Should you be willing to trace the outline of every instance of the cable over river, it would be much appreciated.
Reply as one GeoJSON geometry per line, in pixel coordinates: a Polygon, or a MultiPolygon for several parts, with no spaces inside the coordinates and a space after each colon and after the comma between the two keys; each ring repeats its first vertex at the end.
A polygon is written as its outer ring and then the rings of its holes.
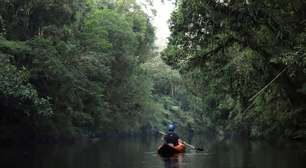
{"type": "Polygon", "coordinates": [[[162,158],[156,154],[156,150],[160,142],[160,138],[126,138],[120,139],[112,138],[108,138],[94,143],[85,143],[70,145],[38,145],[33,147],[21,148],[1,147],[0,154],[0,167],[5,168],[98,168],[304,168],[306,164],[306,143],[292,142],[270,143],[258,141],[234,141],[208,142],[202,139],[193,141],[194,144],[204,144],[205,151],[199,152],[187,149],[186,153],[169,158],[162,158]]]}

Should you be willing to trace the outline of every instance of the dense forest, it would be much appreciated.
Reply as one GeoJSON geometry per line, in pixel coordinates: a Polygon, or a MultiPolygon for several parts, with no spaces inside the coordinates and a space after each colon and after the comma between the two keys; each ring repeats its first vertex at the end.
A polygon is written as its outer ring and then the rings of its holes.
{"type": "Polygon", "coordinates": [[[174,121],[183,127],[189,126],[192,121],[181,107],[186,100],[183,91],[174,91],[175,88],[183,87],[180,76],[163,63],[156,53],[154,29],[150,22],[150,17],[132,0],[118,0],[114,1],[102,0],[0,0],[0,111],[0,141],[5,143],[51,142],[61,140],[70,141],[77,137],[84,136],[94,137],[104,134],[132,134],[149,131],[162,127],[166,124],[174,121]]]}
{"type": "Polygon", "coordinates": [[[175,122],[180,129],[195,132],[203,132],[224,137],[229,137],[237,135],[255,138],[264,138],[283,137],[297,139],[306,137],[306,48],[306,2],[302,0],[175,0],[176,8],[169,23],[171,32],[168,47],[160,54],[155,45],[155,32],[151,17],[133,0],[0,0],[0,144],[70,141],[80,137],[94,137],[103,135],[148,133],[165,127],[168,123],[175,122]]]}
{"type": "Polygon", "coordinates": [[[191,93],[201,101],[199,110],[193,111],[195,122],[199,131],[210,131],[224,136],[231,135],[239,135],[256,138],[262,138],[283,137],[297,139],[306,137],[306,65],[306,19],[306,2],[302,0],[192,0],[177,0],[177,10],[172,15],[170,26],[172,34],[167,48],[162,55],[163,60],[169,65],[179,70],[182,75],[185,85],[191,93]]]}

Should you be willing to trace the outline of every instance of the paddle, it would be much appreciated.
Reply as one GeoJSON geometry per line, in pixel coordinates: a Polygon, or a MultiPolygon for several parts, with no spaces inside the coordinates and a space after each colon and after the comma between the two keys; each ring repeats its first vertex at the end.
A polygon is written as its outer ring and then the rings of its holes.
{"type": "MultiPolygon", "coordinates": [[[[181,139],[184,144],[189,147],[195,150],[200,151],[204,151],[204,149],[203,148],[199,148],[192,145],[181,139]]],[[[163,135],[166,135],[166,133],[159,130],[159,133],[163,135]]]]}

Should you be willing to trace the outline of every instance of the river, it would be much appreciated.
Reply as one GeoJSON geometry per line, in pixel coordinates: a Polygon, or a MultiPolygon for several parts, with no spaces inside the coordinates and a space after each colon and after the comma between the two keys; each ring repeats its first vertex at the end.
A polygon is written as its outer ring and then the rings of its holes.
{"type": "Polygon", "coordinates": [[[3,168],[306,168],[306,144],[298,142],[285,142],[271,143],[259,141],[240,141],[236,140],[217,142],[212,142],[197,140],[192,143],[203,145],[206,151],[200,152],[191,150],[187,150],[185,154],[170,158],[162,158],[156,154],[156,149],[160,142],[159,138],[108,138],[92,143],[82,143],[70,145],[38,145],[30,147],[1,147],[0,156],[0,167],[3,168]]]}

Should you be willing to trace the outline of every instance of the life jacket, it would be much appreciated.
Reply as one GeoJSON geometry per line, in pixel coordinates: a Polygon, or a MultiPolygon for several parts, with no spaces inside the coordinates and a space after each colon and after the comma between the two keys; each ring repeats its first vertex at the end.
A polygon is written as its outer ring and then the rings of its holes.
{"type": "Polygon", "coordinates": [[[177,134],[173,132],[169,132],[165,135],[164,139],[165,143],[169,144],[170,143],[174,145],[175,146],[179,145],[178,144],[178,140],[179,138],[177,134]]]}

